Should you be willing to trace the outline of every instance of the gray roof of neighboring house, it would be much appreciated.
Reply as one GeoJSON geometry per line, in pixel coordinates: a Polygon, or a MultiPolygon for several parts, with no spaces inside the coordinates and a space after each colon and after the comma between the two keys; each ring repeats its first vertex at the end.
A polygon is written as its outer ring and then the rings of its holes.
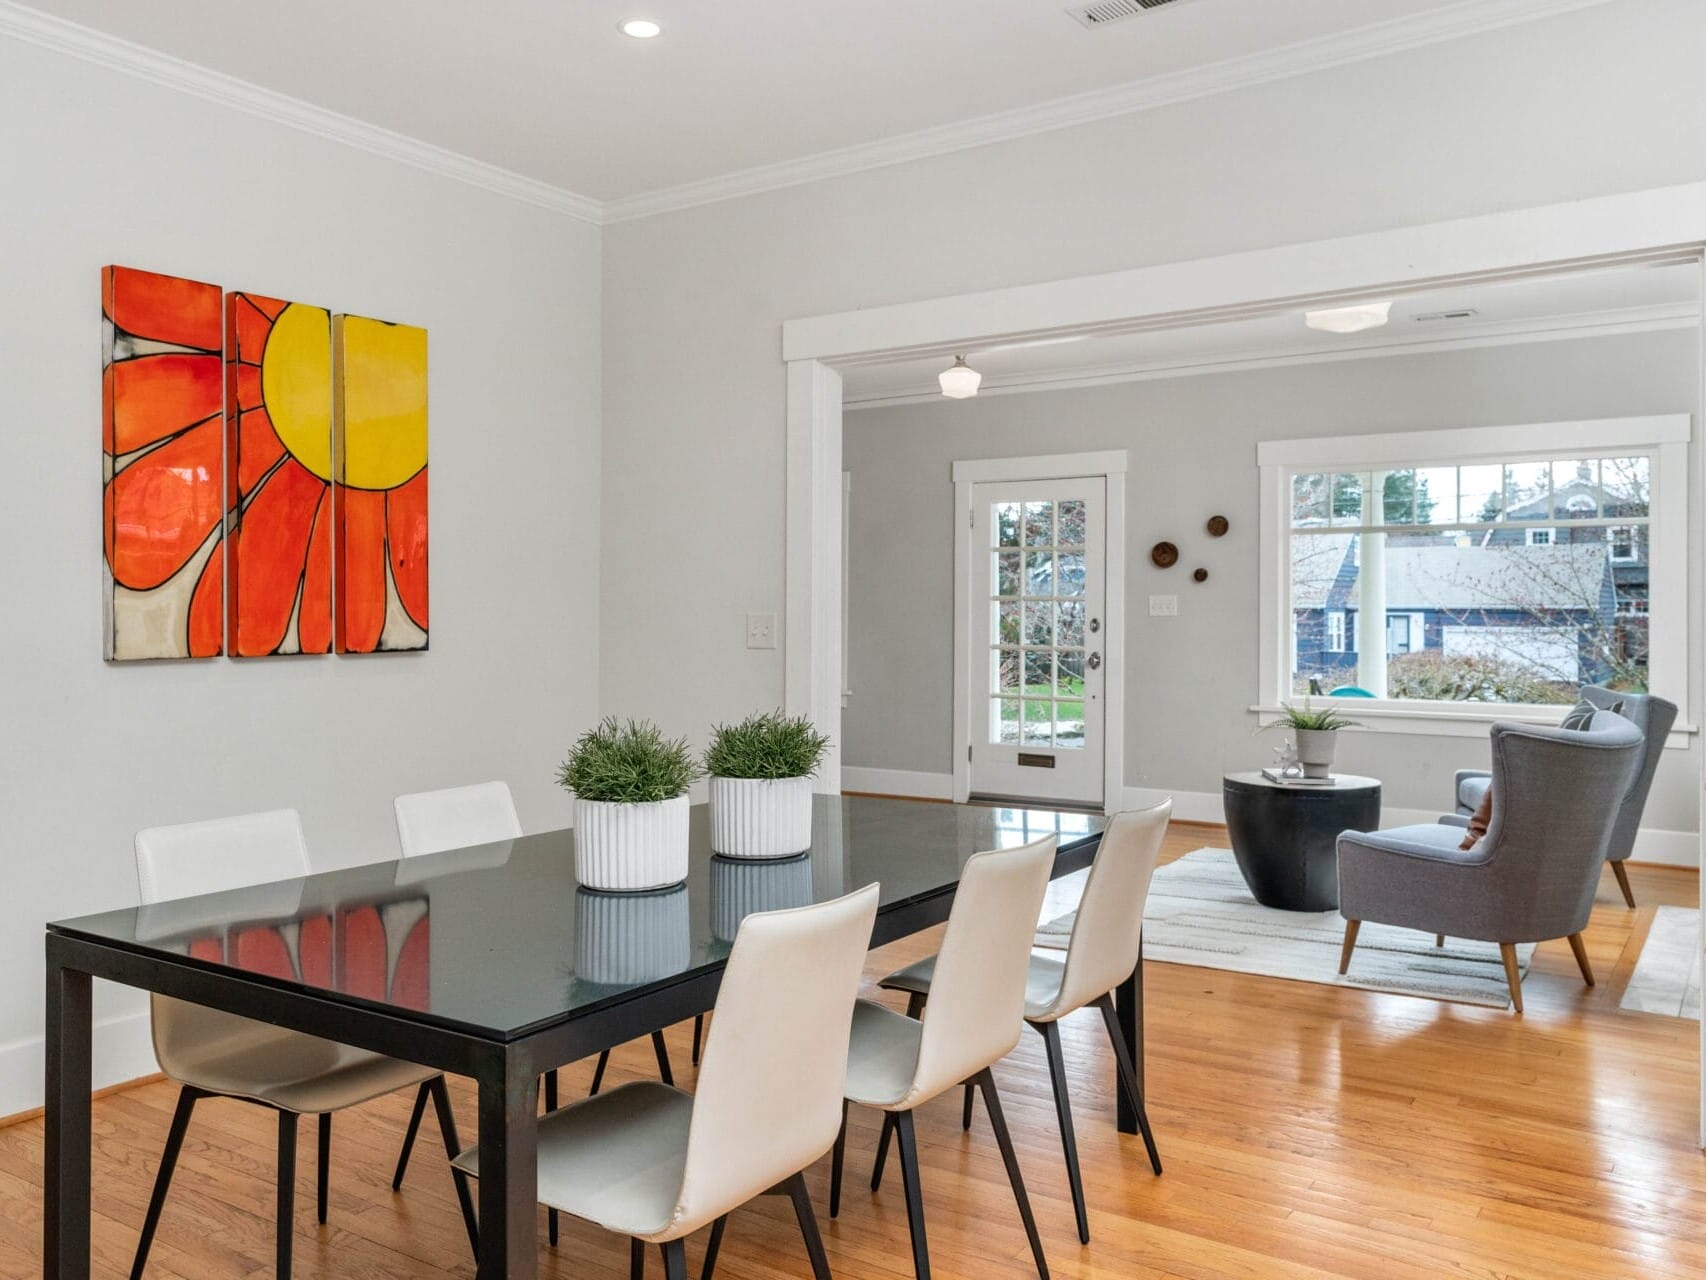
{"type": "MultiPolygon", "coordinates": [[[[1495,608],[1597,609],[1609,564],[1603,544],[1566,544],[1562,545],[1473,547],[1445,546],[1399,546],[1386,549],[1388,608],[1411,610],[1447,610],[1495,608]]],[[[1326,608],[1354,535],[1332,534],[1292,539],[1294,608],[1326,608]]],[[[1355,605],[1354,588],[1343,603],[1355,605]]],[[[1354,570],[1346,579],[1354,583],[1354,570]]]]}

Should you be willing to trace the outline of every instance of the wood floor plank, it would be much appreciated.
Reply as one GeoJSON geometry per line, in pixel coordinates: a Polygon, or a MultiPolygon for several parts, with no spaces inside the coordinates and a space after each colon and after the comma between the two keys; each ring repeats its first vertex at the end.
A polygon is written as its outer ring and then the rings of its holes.
{"type": "MultiPolygon", "coordinates": [[[[1658,905],[1697,905],[1694,873],[1636,865],[1630,872],[1641,908],[1629,911],[1607,873],[1584,941],[1601,984],[1585,988],[1566,942],[1542,944],[1524,984],[1526,1014],[1158,963],[1146,966],[1149,1107],[1167,1170],[1152,1176],[1137,1139],[1116,1134],[1112,1058],[1098,1017],[1067,1018],[1062,1033],[1093,1239],[1078,1245],[1041,1040],[1029,1033],[995,1071],[1054,1276],[1084,1280],[1561,1280],[1664,1280],[1706,1274],[1706,1161],[1695,1146],[1698,1024],[1618,1009],[1658,905]]],[[[314,1136],[305,1132],[299,1153],[295,1273],[303,1280],[466,1280],[474,1270],[436,1130],[424,1127],[403,1193],[389,1183],[411,1098],[400,1094],[336,1117],[328,1226],[313,1221],[314,1136]]],[[[271,1275],[275,1120],[261,1109],[217,1100],[198,1106],[154,1249],[150,1280],[271,1275]]],[[[982,1106],[969,1134],[960,1130],[958,1093],[927,1103],[917,1118],[934,1273],[971,1280],[1031,1280],[1036,1275],[982,1106]]],[[[94,1273],[126,1275],[175,1098],[174,1087],[154,1081],[94,1104],[94,1273]]],[[[895,1170],[878,1194],[867,1188],[879,1119],[854,1110],[841,1218],[827,1219],[827,1160],[807,1174],[832,1267],[840,1280],[908,1280],[912,1272],[905,1211],[895,1170]]],[[[0,1278],[40,1275],[42,1125],[36,1118],[0,1129],[0,1278]]],[[[717,1269],[727,1280],[779,1280],[809,1273],[787,1204],[764,1200],[733,1215],[717,1269]]],[[[627,1244],[581,1222],[565,1222],[560,1249],[540,1245],[540,1275],[548,1280],[620,1280],[627,1275],[627,1244]]],[[[870,981],[930,951],[939,931],[872,953],[870,981]]],[[[1221,828],[1174,823],[1163,858],[1226,842],[1221,828]]],[[[607,1080],[655,1078],[649,1044],[617,1050],[607,1080]]],[[[679,1079],[691,1086],[688,1025],[666,1033],[679,1079]]],[[[451,1093],[464,1138],[473,1133],[474,1090],[456,1079],[451,1093]]],[[[586,1092],[591,1063],[564,1069],[564,1098],[586,1092]]],[[[1051,887],[1050,910],[1069,910],[1077,887],[1072,877],[1051,887]]],[[[698,1274],[705,1232],[688,1241],[689,1270],[698,1274]]]]}

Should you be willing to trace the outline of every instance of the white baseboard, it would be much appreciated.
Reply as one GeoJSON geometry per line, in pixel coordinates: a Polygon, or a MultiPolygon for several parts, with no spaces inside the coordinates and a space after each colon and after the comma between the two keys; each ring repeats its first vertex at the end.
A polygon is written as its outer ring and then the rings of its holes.
{"type": "MultiPolygon", "coordinates": [[[[92,1086],[97,1090],[155,1074],[159,1070],[153,1051],[149,1013],[145,1011],[111,1018],[94,1024],[92,1042],[92,1086]]],[[[0,1118],[30,1111],[43,1105],[44,1093],[45,1037],[38,1035],[0,1046],[0,1118]]]]}
{"type": "Polygon", "coordinates": [[[950,800],[953,795],[953,777],[951,773],[939,773],[844,766],[841,771],[841,783],[843,791],[849,791],[937,800],[950,800]]]}
{"type": "MultiPolygon", "coordinates": [[[[1701,837],[1696,833],[1642,827],[1638,834],[1631,860],[1650,864],[1691,868],[1700,867],[1701,837]]],[[[1177,820],[1220,824],[1224,822],[1222,794],[1213,792],[1168,791],[1157,789],[1127,787],[1123,795],[1124,808],[1138,808],[1153,805],[1170,795],[1174,805],[1172,816],[1177,820]]],[[[1432,824],[1446,811],[1382,806],[1381,822],[1383,827],[1432,824]]]]}

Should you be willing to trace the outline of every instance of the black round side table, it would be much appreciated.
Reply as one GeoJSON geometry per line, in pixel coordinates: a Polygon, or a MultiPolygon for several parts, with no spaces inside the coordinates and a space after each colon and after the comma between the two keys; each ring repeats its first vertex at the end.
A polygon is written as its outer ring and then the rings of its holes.
{"type": "Polygon", "coordinates": [[[1374,778],[1346,775],[1335,777],[1331,785],[1300,785],[1275,782],[1258,772],[1228,774],[1222,779],[1225,817],[1235,858],[1249,890],[1261,905],[1287,910],[1317,912],[1336,909],[1339,903],[1336,839],[1343,830],[1374,831],[1380,824],[1381,783],[1374,778]]]}

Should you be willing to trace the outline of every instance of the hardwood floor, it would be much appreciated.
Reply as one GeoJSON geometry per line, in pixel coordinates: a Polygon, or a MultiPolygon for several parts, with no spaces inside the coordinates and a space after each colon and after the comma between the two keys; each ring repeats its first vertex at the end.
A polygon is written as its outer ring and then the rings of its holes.
{"type": "MultiPolygon", "coordinates": [[[[1541,946],[1524,987],[1526,1015],[1163,964],[1147,966],[1149,1106],[1167,1172],[1151,1176],[1138,1138],[1114,1133],[1111,1056],[1094,1010],[1072,1016],[1062,1028],[1094,1239],[1077,1245],[1040,1037],[1028,1035],[996,1072],[1054,1275],[1132,1280],[1479,1277],[1483,1280],[1623,1280],[1706,1275],[1706,1159],[1696,1147],[1697,1023],[1617,1010],[1655,905],[1697,903],[1694,873],[1637,866],[1631,876],[1640,909],[1627,910],[1608,871],[1584,943],[1600,985],[1586,989],[1565,940],[1541,946]]],[[[424,1131],[403,1193],[388,1185],[410,1102],[401,1095],[337,1117],[328,1227],[314,1226],[311,1129],[300,1152],[295,1273],[301,1277],[470,1277],[473,1270],[444,1158],[424,1131]]],[[[192,1280],[271,1273],[274,1120],[256,1108],[219,1100],[198,1105],[148,1274],[192,1280]]],[[[917,1113],[933,1265],[938,1276],[1024,1280],[1036,1274],[987,1121],[961,1133],[957,1090],[917,1113]]],[[[154,1082],[95,1104],[95,1274],[126,1276],[176,1091],[154,1082]]],[[[903,1280],[912,1273],[898,1176],[868,1192],[876,1118],[854,1111],[841,1219],[825,1217],[827,1158],[808,1175],[834,1273],[845,1280],[903,1280]]],[[[40,1275],[41,1121],[0,1128],[0,1277],[40,1275]]],[[[767,1199],[731,1217],[717,1274],[737,1280],[810,1274],[786,1203],[767,1199]]],[[[628,1242],[567,1220],[558,1250],[546,1249],[541,1214],[542,1277],[625,1277],[628,1242]]],[[[1225,841],[1220,828],[1174,824],[1165,856],[1225,841]]],[[[613,1055],[612,1078],[653,1076],[651,1047],[642,1041],[613,1055]]],[[[929,950],[928,936],[872,954],[871,978],[929,950]]],[[[687,1023],[668,1033],[679,1076],[690,1082],[687,1023]]],[[[473,1092],[452,1081],[463,1134],[472,1132],[473,1092]]],[[[565,1096],[586,1090],[591,1062],[564,1071],[565,1096]]],[[[689,1241],[689,1266],[697,1273],[704,1234],[689,1241]]],[[[1054,904],[1071,906],[1064,881],[1054,904]]]]}

